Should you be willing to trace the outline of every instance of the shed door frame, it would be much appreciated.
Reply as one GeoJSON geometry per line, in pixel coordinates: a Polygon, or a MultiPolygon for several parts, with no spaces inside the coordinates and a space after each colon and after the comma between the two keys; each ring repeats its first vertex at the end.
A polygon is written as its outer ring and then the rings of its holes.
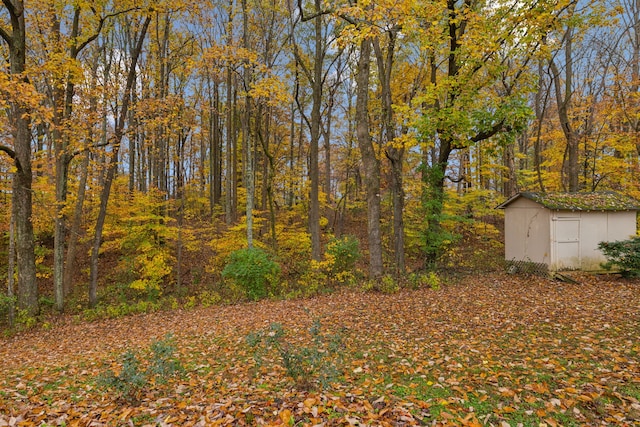
{"type": "Polygon", "coordinates": [[[555,257],[555,265],[560,269],[564,268],[575,269],[580,269],[582,263],[580,234],[581,232],[581,217],[579,213],[557,213],[553,215],[554,238],[553,242],[555,257]],[[567,262],[572,259],[577,260],[577,265],[567,262]]]}

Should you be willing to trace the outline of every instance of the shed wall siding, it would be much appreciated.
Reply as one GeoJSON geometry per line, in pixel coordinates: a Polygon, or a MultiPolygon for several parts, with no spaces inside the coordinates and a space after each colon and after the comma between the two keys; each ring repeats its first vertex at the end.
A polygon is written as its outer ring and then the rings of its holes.
{"type": "Polygon", "coordinates": [[[549,222],[549,211],[538,204],[529,200],[521,199],[516,201],[505,210],[505,256],[506,260],[526,261],[548,264],[550,263],[549,222]]]}
{"type": "Polygon", "coordinates": [[[636,234],[636,211],[588,211],[550,210],[531,200],[524,198],[519,198],[510,203],[505,209],[505,260],[526,261],[546,264],[551,271],[578,269],[589,271],[601,270],[601,264],[607,260],[598,248],[598,244],[603,241],[625,240],[636,234]]]}
{"type": "Polygon", "coordinates": [[[610,218],[616,216],[617,212],[586,212],[582,214],[582,231],[580,236],[581,252],[581,257],[580,264],[574,267],[589,271],[595,271],[603,269],[600,264],[606,261],[603,255],[597,247],[600,242],[610,240],[610,225],[611,223],[610,218]]]}
{"type": "Polygon", "coordinates": [[[608,219],[608,241],[626,240],[637,234],[636,217],[637,216],[635,211],[624,211],[622,212],[610,212],[608,219]]]}
{"type": "Polygon", "coordinates": [[[551,251],[552,255],[549,267],[553,271],[558,270],[579,269],[585,271],[596,271],[602,269],[601,264],[607,260],[598,248],[598,244],[603,241],[625,240],[636,233],[636,213],[632,211],[614,212],[616,211],[602,212],[588,211],[584,212],[564,211],[554,211],[552,217],[551,251]],[[578,241],[572,244],[570,237],[575,231],[578,226],[578,241]]]}

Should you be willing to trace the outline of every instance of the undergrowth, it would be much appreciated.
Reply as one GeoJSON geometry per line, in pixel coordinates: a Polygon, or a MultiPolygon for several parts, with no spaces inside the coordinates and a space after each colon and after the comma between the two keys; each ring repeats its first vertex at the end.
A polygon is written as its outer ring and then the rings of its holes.
{"type": "Polygon", "coordinates": [[[150,346],[147,359],[142,359],[130,349],[118,357],[120,368],[117,372],[113,369],[109,368],[98,377],[97,381],[98,385],[107,391],[115,393],[116,398],[128,402],[137,402],[142,391],[155,385],[164,384],[173,376],[183,371],[182,364],[176,356],[176,346],[173,338],[169,333],[161,340],[154,341],[150,346]]]}
{"type": "Polygon", "coordinates": [[[330,334],[323,331],[320,320],[316,319],[309,329],[311,340],[307,346],[295,342],[289,337],[280,323],[271,323],[268,328],[251,333],[246,336],[245,341],[251,349],[253,359],[258,370],[268,363],[276,363],[277,358],[271,357],[273,352],[279,356],[279,362],[296,387],[303,390],[318,389],[326,389],[339,378],[343,369],[343,360],[341,354],[343,347],[343,338],[341,333],[330,334]]]}

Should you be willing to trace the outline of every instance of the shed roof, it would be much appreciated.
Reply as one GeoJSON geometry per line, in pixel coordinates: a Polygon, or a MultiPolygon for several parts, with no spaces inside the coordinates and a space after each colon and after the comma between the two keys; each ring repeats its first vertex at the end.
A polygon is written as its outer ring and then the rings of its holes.
{"type": "Polygon", "coordinates": [[[554,210],[593,211],[617,211],[640,210],[640,203],[632,197],[614,192],[567,193],[563,192],[544,193],[537,192],[521,192],[506,201],[496,208],[503,209],[521,197],[531,200],[549,209],[554,210]]]}

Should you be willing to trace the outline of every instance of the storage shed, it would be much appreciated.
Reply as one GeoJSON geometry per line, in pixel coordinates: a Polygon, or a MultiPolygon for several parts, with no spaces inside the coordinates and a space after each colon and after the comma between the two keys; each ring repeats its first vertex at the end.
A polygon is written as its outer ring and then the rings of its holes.
{"type": "Polygon", "coordinates": [[[550,271],[571,270],[595,271],[602,269],[600,264],[607,261],[598,248],[598,242],[626,240],[637,233],[636,218],[640,205],[635,199],[613,192],[571,193],[548,193],[522,192],[505,201],[497,208],[505,210],[505,260],[516,262],[528,262],[544,266],[550,271]]]}

